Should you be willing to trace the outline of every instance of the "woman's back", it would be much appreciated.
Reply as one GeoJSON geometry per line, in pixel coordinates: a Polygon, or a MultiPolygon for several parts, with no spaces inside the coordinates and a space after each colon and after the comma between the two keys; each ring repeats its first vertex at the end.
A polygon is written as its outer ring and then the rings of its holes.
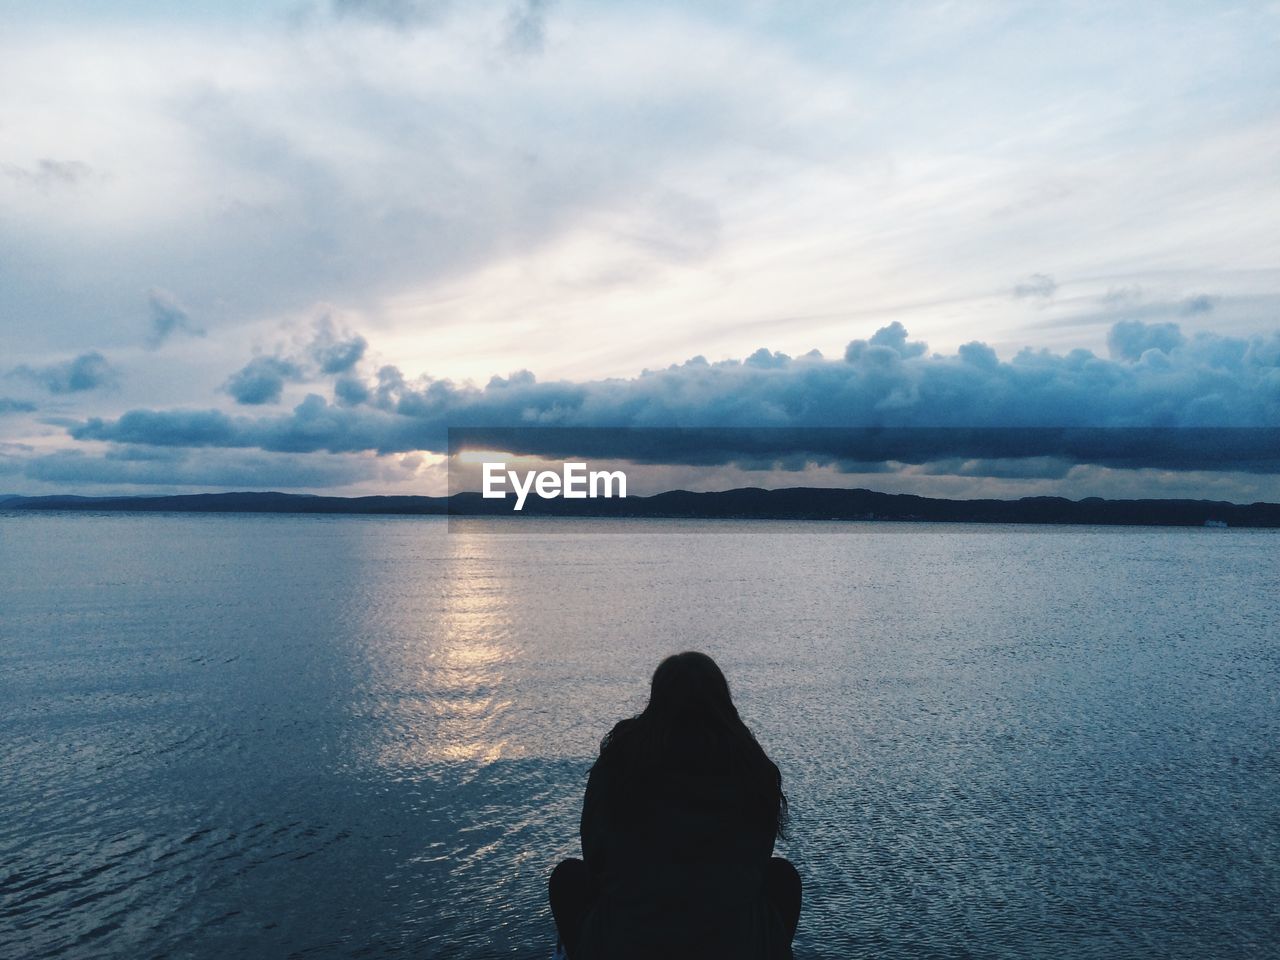
{"type": "Polygon", "coordinates": [[[799,881],[790,865],[770,857],[785,811],[780,774],[738,718],[719,669],[700,653],[666,660],[655,675],[655,694],[644,714],[618,724],[606,739],[589,778],[581,823],[586,904],[582,916],[567,921],[581,929],[561,930],[571,959],[650,957],[787,957],[799,906],[799,881]],[[662,688],[663,670],[679,659],[708,677],[713,705],[695,702],[701,692],[676,678],[674,702],[662,688]]]}

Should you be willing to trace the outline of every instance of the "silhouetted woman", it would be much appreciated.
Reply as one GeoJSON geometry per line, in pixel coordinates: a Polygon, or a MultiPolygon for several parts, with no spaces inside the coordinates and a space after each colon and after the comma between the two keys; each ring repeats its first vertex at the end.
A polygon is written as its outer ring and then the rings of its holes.
{"type": "Polygon", "coordinates": [[[561,942],[570,960],[611,960],[684,958],[758,960],[787,957],[800,913],[801,882],[789,861],[771,857],[774,840],[783,834],[788,809],[779,772],[737,714],[723,673],[709,656],[689,651],[665,659],[653,674],[649,704],[639,716],[619,722],[605,738],[588,780],[581,821],[583,860],[564,860],[550,876],[550,901],[561,942]]]}

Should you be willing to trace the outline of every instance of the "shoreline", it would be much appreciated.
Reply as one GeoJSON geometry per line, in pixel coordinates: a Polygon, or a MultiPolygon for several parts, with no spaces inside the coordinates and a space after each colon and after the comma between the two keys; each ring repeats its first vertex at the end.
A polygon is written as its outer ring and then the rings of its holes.
{"type": "Polygon", "coordinates": [[[1222,501],[1157,499],[1117,500],[1031,497],[1014,500],[950,500],[856,489],[798,487],[773,490],[751,488],[705,493],[670,491],[653,495],[570,503],[563,500],[532,500],[520,514],[512,510],[513,498],[485,499],[478,493],[460,493],[447,497],[409,496],[336,497],[272,492],[242,492],[144,497],[11,496],[0,499],[0,512],[31,512],[211,513],[442,516],[451,518],[568,519],[783,520],[787,521],[968,523],[1073,526],[1167,526],[1221,528],[1280,528],[1280,503],[1239,504],[1222,501]]]}

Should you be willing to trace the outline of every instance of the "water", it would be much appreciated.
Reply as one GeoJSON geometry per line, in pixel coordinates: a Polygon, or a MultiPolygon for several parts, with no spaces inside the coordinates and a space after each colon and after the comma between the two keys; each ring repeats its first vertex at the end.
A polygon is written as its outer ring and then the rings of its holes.
{"type": "Polygon", "coordinates": [[[558,858],[575,853],[581,789],[600,735],[644,702],[646,677],[663,654],[690,647],[710,651],[726,669],[743,713],[783,772],[793,811],[792,839],[783,846],[807,882],[798,957],[1277,957],[1280,892],[1280,539],[1275,532],[895,525],[613,523],[625,536],[595,536],[603,521],[563,521],[548,535],[505,537],[481,520],[449,535],[437,519],[356,517],[0,515],[0,957],[547,957],[554,935],[544,903],[544,878],[558,858]]]}

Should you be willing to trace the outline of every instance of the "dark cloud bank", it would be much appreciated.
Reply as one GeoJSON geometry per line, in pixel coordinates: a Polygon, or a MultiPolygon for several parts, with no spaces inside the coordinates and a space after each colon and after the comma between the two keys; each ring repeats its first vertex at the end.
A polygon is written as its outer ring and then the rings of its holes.
{"type": "MultiPolygon", "coordinates": [[[[1245,339],[1203,333],[1187,336],[1175,325],[1134,322],[1117,324],[1111,331],[1108,359],[1080,349],[1063,355],[1028,348],[1006,362],[980,341],[963,345],[954,356],[931,353],[897,322],[849,345],[842,360],[827,360],[815,352],[796,358],[762,349],[744,360],[710,363],[701,357],[630,379],[540,382],[528,371],[493,379],[483,388],[423,377],[409,381],[396,367],[382,367],[372,378],[357,375],[364,339],[329,338],[328,351],[311,356],[323,373],[337,375],[332,400],[312,393],[289,413],[259,416],[232,415],[218,410],[133,410],[114,420],[93,419],[71,428],[74,438],[149,446],[250,448],[287,453],[446,451],[449,429],[530,428],[608,428],[615,441],[591,453],[681,463],[769,460],[799,469],[807,458],[865,469],[868,461],[922,463],[948,457],[1017,458],[1193,469],[1275,470],[1274,428],[1280,427],[1280,333],[1245,339]],[[683,436],[664,446],[651,437],[637,450],[637,434],[616,428],[750,428],[759,439],[745,446],[738,439],[708,448],[683,436]],[[814,438],[833,434],[808,428],[877,428],[846,433],[856,444],[814,438]]],[[[238,373],[228,388],[242,403],[269,401],[291,373],[286,359],[260,358],[238,373]]],[[[572,454],[544,432],[529,452],[572,454]]]]}

